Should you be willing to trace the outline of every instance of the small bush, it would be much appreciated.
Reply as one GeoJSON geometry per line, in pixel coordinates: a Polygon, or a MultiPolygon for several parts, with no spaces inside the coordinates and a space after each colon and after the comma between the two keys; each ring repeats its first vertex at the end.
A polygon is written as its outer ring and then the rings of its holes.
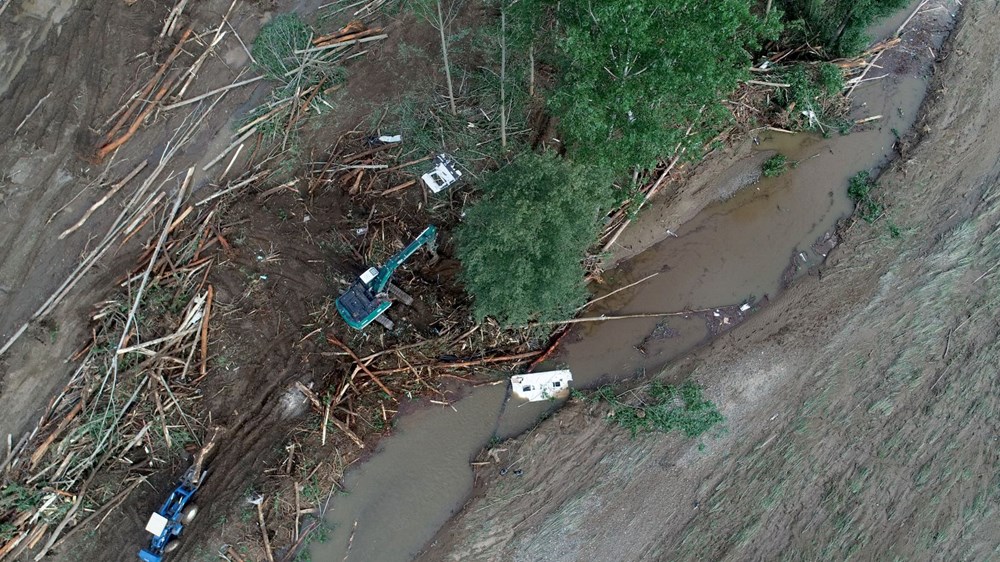
{"type": "Polygon", "coordinates": [[[725,420],[714,403],[704,398],[702,388],[694,382],[688,381],[679,386],[665,385],[656,381],[649,385],[645,393],[636,404],[623,402],[610,386],[604,386],[593,393],[592,399],[609,403],[612,408],[609,419],[630,431],[634,438],[639,432],[646,433],[655,431],[666,432],[677,430],[682,432],[688,437],[697,437],[725,420]]]}
{"type": "Polygon", "coordinates": [[[841,94],[845,86],[843,75],[843,71],[835,65],[828,63],[821,63],[817,68],[817,81],[822,87],[827,97],[833,97],[841,94]]]}
{"type": "Polygon", "coordinates": [[[787,157],[782,154],[776,154],[764,162],[762,168],[762,172],[765,177],[778,177],[786,171],[788,166],[787,161],[787,157]]]}
{"type": "Polygon", "coordinates": [[[576,165],[550,154],[528,153],[499,171],[484,176],[481,186],[484,192],[484,198],[468,211],[464,222],[457,231],[457,255],[461,262],[463,280],[474,301],[474,312],[479,321],[489,316],[506,325],[519,325],[534,321],[558,320],[571,316],[586,294],[582,261],[596,237],[599,217],[611,203],[607,179],[592,169],[576,165]]]}
{"type": "Polygon", "coordinates": [[[849,180],[848,195],[856,203],[856,214],[863,220],[869,223],[873,223],[882,216],[884,209],[883,204],[874,197],[873,191],[877,185],[871,178],[869,172],[863,171],[858,173],[849,180]]]}
{"type": "Polygon", "coordinates": [[[782,74],[782,79],[790,85],[784,89],[776,100],[788,109],[794,108],[794,112],[789,116],[792,121],[805,129],[823,128],[818,121],[837,118],[843,108],[838,104],[844,85],[841,69],[827,62],[816,65],[796,64],[782,74]],[[812,112],[815,118],[806,117],[802,112],[812,112]]]}

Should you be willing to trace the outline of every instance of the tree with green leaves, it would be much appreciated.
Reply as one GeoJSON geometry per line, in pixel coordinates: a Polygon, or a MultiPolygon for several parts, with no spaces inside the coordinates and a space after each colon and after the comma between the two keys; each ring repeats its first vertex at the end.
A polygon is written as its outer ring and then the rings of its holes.
{"type": "MultiPolygon", "coordinates": [[[[752,51],[759,48],[762,39],[777,37],[780,14],[773,10],[766,20],[753,15],[749,0],[718,0],[711,2],[694,2],[687,0],[632,0],[628,2],[594,2],[590,0],[528,0],[520,10],[549,12],[555,16],[558,31],[550,55],[559,71],[558,83],[550,96],[550,105],[559,122],[559,129],[570,156],[579,161],[603,166],[621,175],[635,168],[649,169],[679,149],[703,144],[730,115],[720,101],[736,88],[740,80],[748,77],[752,51]],[[690,136],[684,133],[691,123],[699,123],[690,136]]],[[[531,12],[523,18],[538,20],[531,12]]]]}
{"type": "Polygon", "coordinates": [[[476,318],[492,317],[506,325],[519,325],[532,322],[569,318],[586,297],[583,260],[596,235],[599,219],[611,203],[607,177],[590,168],[577,165],[551,154],[527,153],[503,168],[484,177],[480,185],[484,198],[471,208],[457,232],[457,253],[462,265],[462,278],[474,301],[476,318]]]}
{"type": "Polygon", "coordinates": [[[879,19],[889,15],[907,5],[910,0],[781,0],[781,5],[785,12],[792,33],[790,39],[794,41],[820,43],[831,56],[849,56],[862,51],[870,40],[867,34],[867,27],[879,19]]]}

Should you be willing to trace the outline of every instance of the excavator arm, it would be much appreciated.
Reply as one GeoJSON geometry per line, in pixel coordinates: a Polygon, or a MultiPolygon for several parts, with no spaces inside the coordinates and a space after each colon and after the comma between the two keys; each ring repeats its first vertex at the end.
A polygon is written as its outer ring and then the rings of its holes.
{"type": "Polygon", "coordinates": [[[432,225],[428,227],[402,250],[387,261],[385,265],[380,269],[376,278],[372,284],[373,291],[377,294],[383,293],[386,289],[395,270],[399,267],[420,248],[424,245],[432,243],[436,236],[436,227],[432,225]]]}

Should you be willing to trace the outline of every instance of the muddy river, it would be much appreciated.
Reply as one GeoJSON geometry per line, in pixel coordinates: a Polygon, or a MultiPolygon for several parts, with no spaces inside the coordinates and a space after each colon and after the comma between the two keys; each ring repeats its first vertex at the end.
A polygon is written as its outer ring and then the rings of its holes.
{"type": "MultiPolygon", "coordinates": [[[[820,262],[829,248],[818,244],[853,207],[846,193],[848,178],[859,171],[876,169],[889,160],[897,136],[911,129],[927,87],[929,53],[908,53],[903,51],[884,58],[872,76],[889,75],[861,85],[854,94],[853,119],[882,117],[847,136],[762,132],[756,149],[762,158],[777,150],[798,164],[783,175],[748,185],[727,200],[714,203],[671,236],[620,266],[610,278],[610,287],[622,287],[655,273],[655,277],[600,302],[586,311],[585,316],[641,314],[720,307],[702,317],[645,318],[578,324],[551,365],[567,366],[573,373],[576,388],[660,370],[666,363],[706,341],[715,330],[740,322],[740,305],[760,302],[765,296],[774,297],[784,281],[820,262]]],[[[460,509],[473,487],[473,474],[468,461],[492,438],[513,436],[528,429],[558,403],[526,403],[508,397],[505,386],[486,386],[448,407],[426,408],[399,419],[393,435],[382,442],[375,456],[351,470],[345,478],[346,493],[336,498],[327,519],[331,527],[328,542],[312,545],[312,559],[326,561],[359,560],[404,561],[416,556],[453,513],[460,509]]],[[[872,33],[877,36],[890,36],[910,13],[913,6],[872,33]]],[[[729,178],[757,176],[758,170],[735,167],[724,174],[729,178]]],[[[945,26],[950,20],[946,10],[935,16],[945,26]]]]}

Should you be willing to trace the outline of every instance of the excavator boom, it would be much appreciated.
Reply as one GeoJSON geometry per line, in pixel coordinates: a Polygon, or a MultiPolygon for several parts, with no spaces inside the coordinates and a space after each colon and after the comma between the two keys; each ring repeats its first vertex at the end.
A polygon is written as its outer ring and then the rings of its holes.
{"type": "Polygon", "coordinates": [[[372,287],[375,293],[380,293],[384,292],[394,272],[423,245],[431,243],[436,236],[436,227],[432,225],[424,229],[421,233],[402,250],[389,259],[385,265],[379,269],[378,275],[374,281],[372,287]]]}

